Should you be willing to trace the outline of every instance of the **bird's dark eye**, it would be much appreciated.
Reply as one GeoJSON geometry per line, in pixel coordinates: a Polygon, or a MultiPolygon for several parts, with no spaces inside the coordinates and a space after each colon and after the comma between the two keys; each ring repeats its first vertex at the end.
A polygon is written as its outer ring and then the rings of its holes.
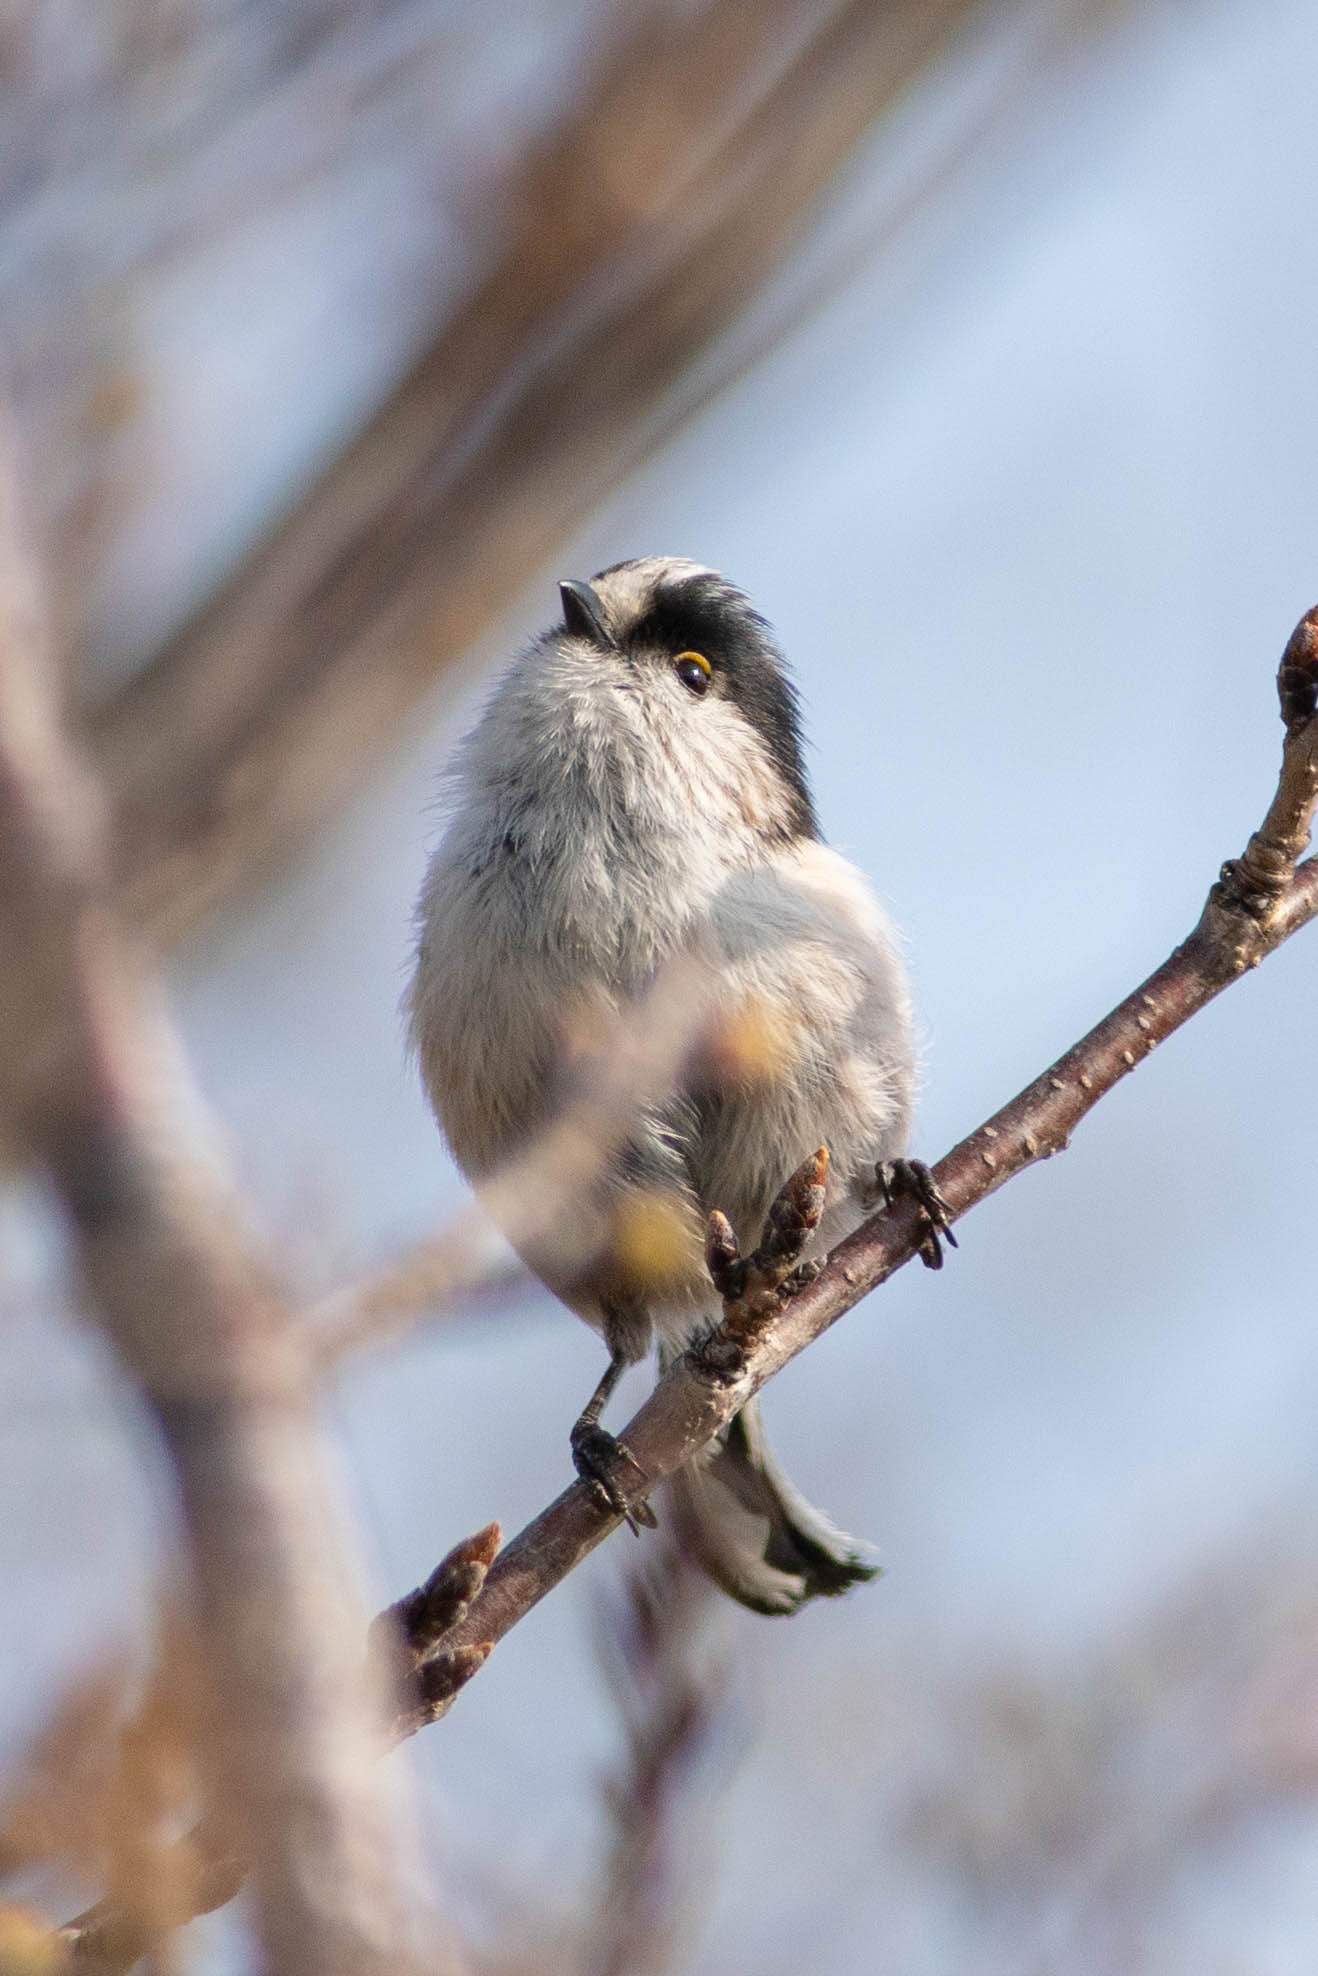
{"type": "Polygon", "coordinates": [[[677,655],[674,664],[677,675],[685,687],[697,696],[701,696],[707,691],[712,675],[712,669],[708,660],[700,653],[688,650],[677,655]]]}

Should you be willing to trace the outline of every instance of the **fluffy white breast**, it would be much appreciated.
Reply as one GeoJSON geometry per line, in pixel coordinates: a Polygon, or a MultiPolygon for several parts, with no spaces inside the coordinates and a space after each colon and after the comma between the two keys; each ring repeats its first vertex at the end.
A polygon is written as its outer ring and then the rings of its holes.
{"type": "Polygon", "coordinates": [[[696,701],[668,665],[632,661],[563,636],[535,647],[513,664],[449,775],[451,819],[432,860],[419,907],[418,963],[410,998],[411,1027],[429,1092],[455,1156],[469,1173],[483,1172],[544,1121],[564,1032],[596,998],[614,1005],[638,992],[688,935],[732,873],[750,869],[787,830],[788,804],[762,739],[732,703],[714,695],[696,701]]]}

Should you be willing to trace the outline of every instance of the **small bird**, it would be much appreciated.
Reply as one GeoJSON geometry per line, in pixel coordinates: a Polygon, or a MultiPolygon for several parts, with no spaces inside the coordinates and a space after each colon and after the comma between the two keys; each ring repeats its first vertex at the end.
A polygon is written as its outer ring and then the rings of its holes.
{"type": "MultiPolygon", "coordinates": [[[[905,1159],[916,1075],[908,982],[892,928],[863,875],[822,842],[803,760],[798,698],[772,630],[744,593],[716,571],[686,559],[649,557],[560,584],[562,619],[514,659],[450,768],[449,816],[420,897],[408,1022],[430,1101],[453,1155],[531,1269],[605,1339],[610,1363],[571,1435],[576,1468],[618,1509],[630,1452],[600,1426],[600,1413],[624,1370],[658,1343],[661,1365],[708,1332],[721,1309],[703,1261],[706,1218],[716,1209],[753,1238],[786,1177],[820,1145],[830,1153],[824,1214],[813,1247],[826,1253],[885,1192],[914,1190],[929,1221],[924,1258],[936,1267],[942,1210],[925,1168],[905,1159]]],[[[776,1615],[875,1575],[873,1554],[808,1505],[772,1459],[754,1401],[672,1482],[679,1524],[711,1578],[744,1606],[776,1615]]],[[[653,1514],[631,1489],[632,1517],[653,1523],[653,1514]]]]}

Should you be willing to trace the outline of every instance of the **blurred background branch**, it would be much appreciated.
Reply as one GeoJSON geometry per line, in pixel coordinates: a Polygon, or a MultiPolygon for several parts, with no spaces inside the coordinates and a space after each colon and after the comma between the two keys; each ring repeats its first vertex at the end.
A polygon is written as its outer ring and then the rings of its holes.
{"type": "MultiPolygon", "coordinates": [[[[91,737],[121,818],[120,882],[132,911],[161,932],[174,933],[260,876],[359,789],[423,697],[507,606],[518,586],[647,449],[694,359],[750,305],[785,259],[858,144],[969,17],[996,11],[990,0],[832,0],[824,9],[794,0],[708,0],[698,7],[605,11],[580,24],[568,79],[485,164],[470,292],[447,296],[426,347],[357,434],[156,657],[121,660],[131,676],[107,695],[105,656],[84,655],[91,737]]],[[[56,418],[51,401],[83,384],[91,333],[76,295],[39,315],[74,251],[90,295],[124,294],[152,265],[236,224],[258,192],[267,205],[330,166],[387,112],[442,99],[459,159],[464,135],[442,78],[464,51],[452,17],[430,5],[308,8],[304,31],[213,51],[185,8],[168,31],[112,10],[87,49],[88,85],[109,158],[74,140],[70,81],[43,64],[39,27],[15,28],[30,85],[18,123],[28,170],[12,179],[17,389],[35,435],[56,418]],[[89,232],[86,197],[91,171],[111,174],[122,223],[89,232]],[[170,202],[141,172],[147,143],[184,153],[170,202]],[[201,90],[203,60],[218,60],[228,93],[201,90]]],[[[91,422],[141,423],[151,385],[117,386],[106,367],[91,422]]],[[[89,600],[76,594],[78,562],[69,566],[64,614],[75,637],[89,600]]],[[[1072,28],[1102,6],[1073,1],[1052,11],[1072,28]]],[[[444,117],[422,153],[440,171],[444,117]]],[[[88,529],[87,490],[65,498],[88,529]]]]}
{"type": "Polygon", "coordinates": [[[685,1964],[715,1879],[714,1863],[719,1837],[712,1799],[732,1751],[735,1692],[728,1619],[710,1582],[689,1557],[680,1528],[658,1534],[630,1557],[602,1617],[599,1633],[602,1664],[624,1733],[624,1759],[605,1784],[611,1838],[592,1929],[582,1960],[583,1976],[656,1976],[685,1964]]]}
{"type": "Polygon", "coordinates": [[[1312,1804],[1318,1788],[1314,1703],[1318,1672],[1318,1621],[1307,1553],[1255,1526],[1241,1545],[1220,1550],[1149,1610],[1118,1626],[1104,1648],[1091,1656],[1003,1660],[955,1686],[940,1702],[941,1728],[922,1716],[919,1734],[895,1759],[896,1822],[908,1858],[925,1862],[971,1904],[988,1964],[1053,1976],[1082,1967],[1098,1976],[1160,1971],[1165,1965],[1159,1937],[1198,1868],[1206,1869],[1233,1843],[1249,1848],[1251,1834],[1312,1804]]]}
{"type": "Polygon", "coordinates": [[[57,721],[37,586],[22,556],[15,485],[0,465],[0,927],[0,1124],[7,1144],[44,1167],[67,1218],[93,1316],[148,1407],[174,1471],[210,1697],[203,1748],[217,1818],[233,1822],[236,1848],[252,1862],[260,1938],[273,1966],[294,1976],[391,1976],[410,1967],[416,1929],[406,1918],[394,1831],[372,1759],[375,1738],[344,1544],[317,1441],[309,1371],[271,1276],[249,1254],[222,1186],[184,1137],[178,1055],[144,962],[118,929],[106,905],[104,821],[98,792],[65,745],[57,721]]]}
{"type": "Polygon", "coordinates": [[[968,0],[850,0],[823,10],[791,0],[713,0],[681,24],[654,8],[612,26],[582,63],[579,89],[560,127],[521,159],[496,197],[505,239],[493,266],[385,407],[200,619],[92,718],[92,736],[124,821],[122,880],[133,911],[159,928],[176,928],[265,868],[275,847],[299,839],[356,788],[438,674],[469,648],[522,582],[637,457],[647,412],[776,265],[861,135],[968,7],[968,0]]]}

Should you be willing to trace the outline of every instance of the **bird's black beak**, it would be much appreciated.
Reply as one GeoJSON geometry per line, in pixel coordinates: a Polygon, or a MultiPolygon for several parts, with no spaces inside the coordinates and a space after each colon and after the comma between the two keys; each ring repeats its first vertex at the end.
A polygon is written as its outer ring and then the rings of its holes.
{"type": "Polygon", "coordinates": [[[588,582],[570,579],[559,584],[565,626],[569,633],[587,640],[604,650],[618,650],[617,642],[607,625],[599,597],[588,582]]]}

